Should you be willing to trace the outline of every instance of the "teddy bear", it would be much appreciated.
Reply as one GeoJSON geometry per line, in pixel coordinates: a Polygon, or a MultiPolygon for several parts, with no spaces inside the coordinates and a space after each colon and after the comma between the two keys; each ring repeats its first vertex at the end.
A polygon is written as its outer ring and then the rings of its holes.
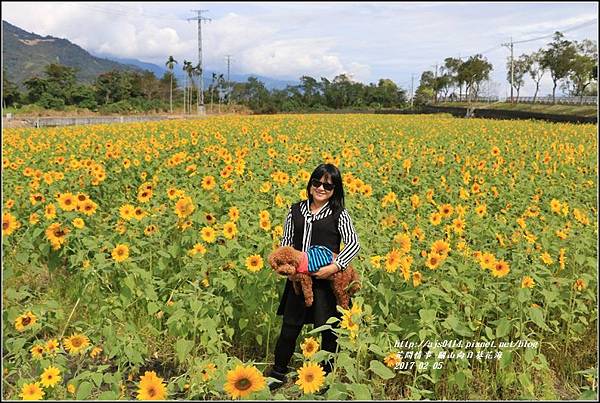
{"type": "MultiPolygon", "coordinates": [[[[282,246],[273,251],[268,258],[269,263],[276,273],[290,277],[296,294],[303,293],[306,307],[312,306],[313,302],[312,280],[310,274],[297,271],[301,264],[306,257],[306,253],[295,249],[290,246],[282,246]]],[[[332,283],[332,288],[338,304],[345,309],[349,309],[349,299],[353,295],[360,289],[359,276],[352,266],[348,266],[345,271],[339,271],[328,278],[332,283]]]]}

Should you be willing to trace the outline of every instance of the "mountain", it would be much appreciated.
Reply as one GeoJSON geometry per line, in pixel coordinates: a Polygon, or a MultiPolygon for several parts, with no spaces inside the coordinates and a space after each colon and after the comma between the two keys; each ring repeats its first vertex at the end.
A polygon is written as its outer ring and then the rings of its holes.
{"type": "MultiPolygon", "coordinates": [[[[229,79],[233,82],[246,82],[249,77],[255,77],[264,84],[266,88],[270,90],[275,89],[283,89],[288,85],[299,85],[298,81],[276,79],[264,76],[253,74],[231,74],[229,79]]],[[[168,70],[164,64],[162,66],[148,62],[141,61],[136,59],[121,58],[107,54],[103,54],[95,53],[95,56],[138,67],[142,69],[152,71],[160,79],[168,70]]],[[[213,70],[206,70],[204,76],[204,85],[206,89],[212,83],[212,73],[223,74],[226,78],[226,70],[218,72],[213,70]]],[[[180,85],[184,83],[185,79],[185,75],[180,66],[183,62],[179,61],[175,66],[173,71],[180,85]]],[[[166,62],[168,56],[164,58],[166,62]]]]}
{"type": "Polygon", "coordinates": [[[80,47],[65,39],[49,36],[43,37],[34,33],[27,32],[3,20],[2,29],[3,49],[2,47],[3,67],[10,81],[20,84],[24,81],[35,76],[42,77],[45,66],[50,63],[58,63],[79,69],[76,74],[78,80],[90,83],[100,74],[114,69],[136,71],[140,71],[139,67],[116,62],[111,60],[95,57],[80,47]]]}

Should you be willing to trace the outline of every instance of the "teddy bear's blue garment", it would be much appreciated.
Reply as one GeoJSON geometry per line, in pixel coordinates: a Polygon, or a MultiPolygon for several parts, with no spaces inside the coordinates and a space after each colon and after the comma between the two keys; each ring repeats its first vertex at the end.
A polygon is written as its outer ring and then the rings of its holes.
{"type": "Polygon", "coordinates": [[[311,245],[307,253],[308,255],[308,268],[309,272],[316,272],[322,267],[331,264],[333,261],[333,252],[325,246],[317,245],[311,245]]]}

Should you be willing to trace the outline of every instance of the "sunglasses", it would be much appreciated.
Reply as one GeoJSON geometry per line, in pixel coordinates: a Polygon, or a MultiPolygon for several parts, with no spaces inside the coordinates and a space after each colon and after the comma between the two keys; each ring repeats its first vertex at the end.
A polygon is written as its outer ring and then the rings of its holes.
{"type": "Polygon", "coordinates": [[[334,184],[326,183],[318,181],[320,180],[312,179],[311,182],[311,184],[314,188],[318,189],[322,185],[325,191],[332,191],[334,188],[334,184]]]}

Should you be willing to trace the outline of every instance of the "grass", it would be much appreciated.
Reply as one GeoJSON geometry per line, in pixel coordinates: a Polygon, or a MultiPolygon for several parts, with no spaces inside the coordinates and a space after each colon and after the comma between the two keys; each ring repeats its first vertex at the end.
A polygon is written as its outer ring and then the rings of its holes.
{"type": "Polygon", "coordinates": [[[558,104],[554,105],[542,104],[533,104],[517,103],[503,102],[487,103],[447,102],[443,103],[435,104],[435,106],[446,107],[472,107],[482,109],[509,110],[533,112],[550,114],[569,115],[592,117],[597,117],[597,105],[566,105],[558,104]]]}

